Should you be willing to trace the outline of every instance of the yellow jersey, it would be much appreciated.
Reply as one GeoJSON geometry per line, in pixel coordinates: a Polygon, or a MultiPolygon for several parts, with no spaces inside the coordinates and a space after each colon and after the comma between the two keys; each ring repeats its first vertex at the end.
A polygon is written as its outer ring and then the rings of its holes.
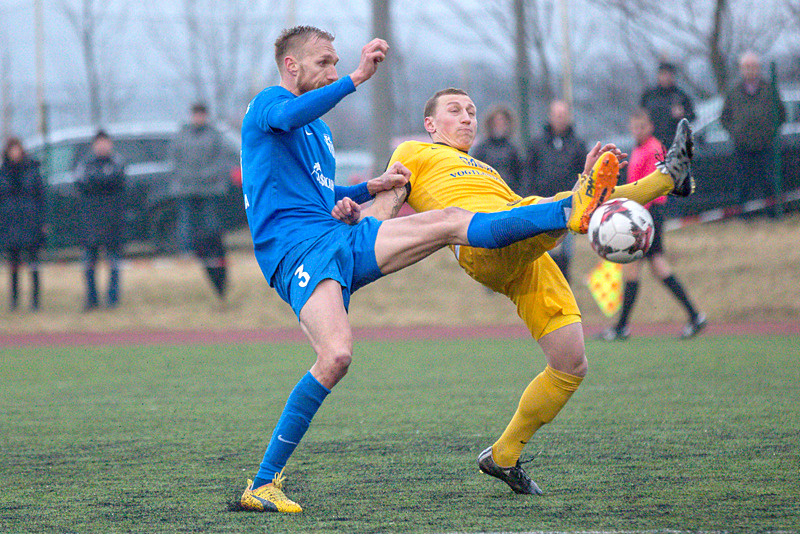
{"type": "Polygon", "coordinates": [[[458,207],[475,212],[494,212],[509,209],[520,203],[522,197],[513,192],[494,168],[455,148],[442,144],[408,141],[399,145],[392,156],[389,164],[399,161],[411,171],[410,186],[407,202],[415,210],[419,212],[448,207],[458,207]]]}
{"type": "MultiPolygon", "coordinates": [[[[518,312],[536,339],[566,325],[580,321],[580,313],[569,285],[553,260],[544,253],[556,245],[556,237],[545,233],[498,249],[486,249],[461,246],[452,248],[462,268],[474,279],[495,291],[507,295],[517,306],[518,312]]],[[[516,206],[535,204],[543,198],[534,196],[522,198],[511,190],[495,169],[468,154],[447,145],[409,141],[398,146],[390,161],[390,165],[398,160],[412,172],[407,203],[418,212],[451,207],[456,207],[475,212],[492,212],[508,210],[516,206]]]]}

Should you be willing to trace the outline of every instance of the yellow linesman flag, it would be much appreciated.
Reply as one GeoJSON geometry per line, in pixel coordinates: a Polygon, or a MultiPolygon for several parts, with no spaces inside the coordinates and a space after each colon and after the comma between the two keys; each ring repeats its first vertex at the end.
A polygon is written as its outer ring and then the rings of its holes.
{"type": "Polygon", "coordinates": [[[605,316],[610,317],[618,312],[622,304],[623,291],[622,272],[622,265],[605,260],[603,260],[591,271],[587,280],[587,285],[592,296],[605,316]]]}

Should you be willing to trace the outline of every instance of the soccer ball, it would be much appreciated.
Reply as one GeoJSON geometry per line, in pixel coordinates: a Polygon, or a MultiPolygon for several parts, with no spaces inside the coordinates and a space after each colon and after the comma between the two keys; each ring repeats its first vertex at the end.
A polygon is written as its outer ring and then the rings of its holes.
{"type": "Polygon", "coordinates": [[[653,241],[654,231],[652,216],[644,207],[632,200],[621,198],[617,198],[606,202],[599,206],[593,214],[589,222],[588,235],[592,249],[599,255],[609,261],[616,263],[629,263],[643,258],[653,241]]]}

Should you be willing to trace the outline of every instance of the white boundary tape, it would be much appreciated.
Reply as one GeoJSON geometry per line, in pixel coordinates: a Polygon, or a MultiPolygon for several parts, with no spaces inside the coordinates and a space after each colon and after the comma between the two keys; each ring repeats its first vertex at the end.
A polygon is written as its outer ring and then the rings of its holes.
{"type": "MultiPolygon", "coordinates": [[[[680,218],[669,219],[664,224],[664,230],[669,231],[676,230],[688,226],[716,221],[731,218],[743,213],[748,213],[760,210],[776,204],[774,198],[764,199],[750,201],[741,206],[737,205],[714,209],[703,212],[699,214],[680,218]]],[[[779,203],[784,204],[795,201],[800,200],[800,189],[796,189],[782,195],[779,203]]]]}

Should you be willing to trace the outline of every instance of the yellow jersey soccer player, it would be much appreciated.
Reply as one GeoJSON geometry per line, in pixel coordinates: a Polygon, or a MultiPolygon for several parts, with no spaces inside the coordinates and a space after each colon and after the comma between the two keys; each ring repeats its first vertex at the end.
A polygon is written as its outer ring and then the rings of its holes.
{"type": "MultiPolygon", "coordinates": [[[[459,246],[451,247],[460,265],[473,279],[513,300],[519,314],[544,352],[547,366],[525,389],[510,423],[497,441],[478,456],[480,470],[505,482],[517,493],[542,494],[518,462],[523,448],[539,428],[553,419],[579,386],[587,371],[581,315],[570,286],[553,260],[546,254],[566,233],[559,231],[534,237],[503,248],[490,250],[459,246]]],[[[333,212],[335,217],[351,221],[368,215],[381,219],[395,216],[404,201],[419,212],[454,206],[477,212],[492,212],[563,198],[573,192],[564,192],[547,199],[535,196],[523,198],[513,192],[494,168],[468,155],[477,131],[476,107],[465,91],[450,88],[437,92],[425,105],[424,125],[433,142],[404,141],[395,151],[389,164],[400,162],[412,172],[407,187],[381,193],[372,205],[363,210],[347,198],[339,202],[333,212]]],[[[634,183],[616,187],[608,198],[626,197],[643,204],[664,194],[687,196],[693,192],[694,182],[689,172],[692,144],[688,123],[684,122],[679,126],[675,141],[656,172],[634,183]]],[[[602,152],[619,152],[612,144],[601,147],[598,142],[587,156],[586,171],[581,180],[591,179],[591,167],[600,162],[602,152]]]]}

